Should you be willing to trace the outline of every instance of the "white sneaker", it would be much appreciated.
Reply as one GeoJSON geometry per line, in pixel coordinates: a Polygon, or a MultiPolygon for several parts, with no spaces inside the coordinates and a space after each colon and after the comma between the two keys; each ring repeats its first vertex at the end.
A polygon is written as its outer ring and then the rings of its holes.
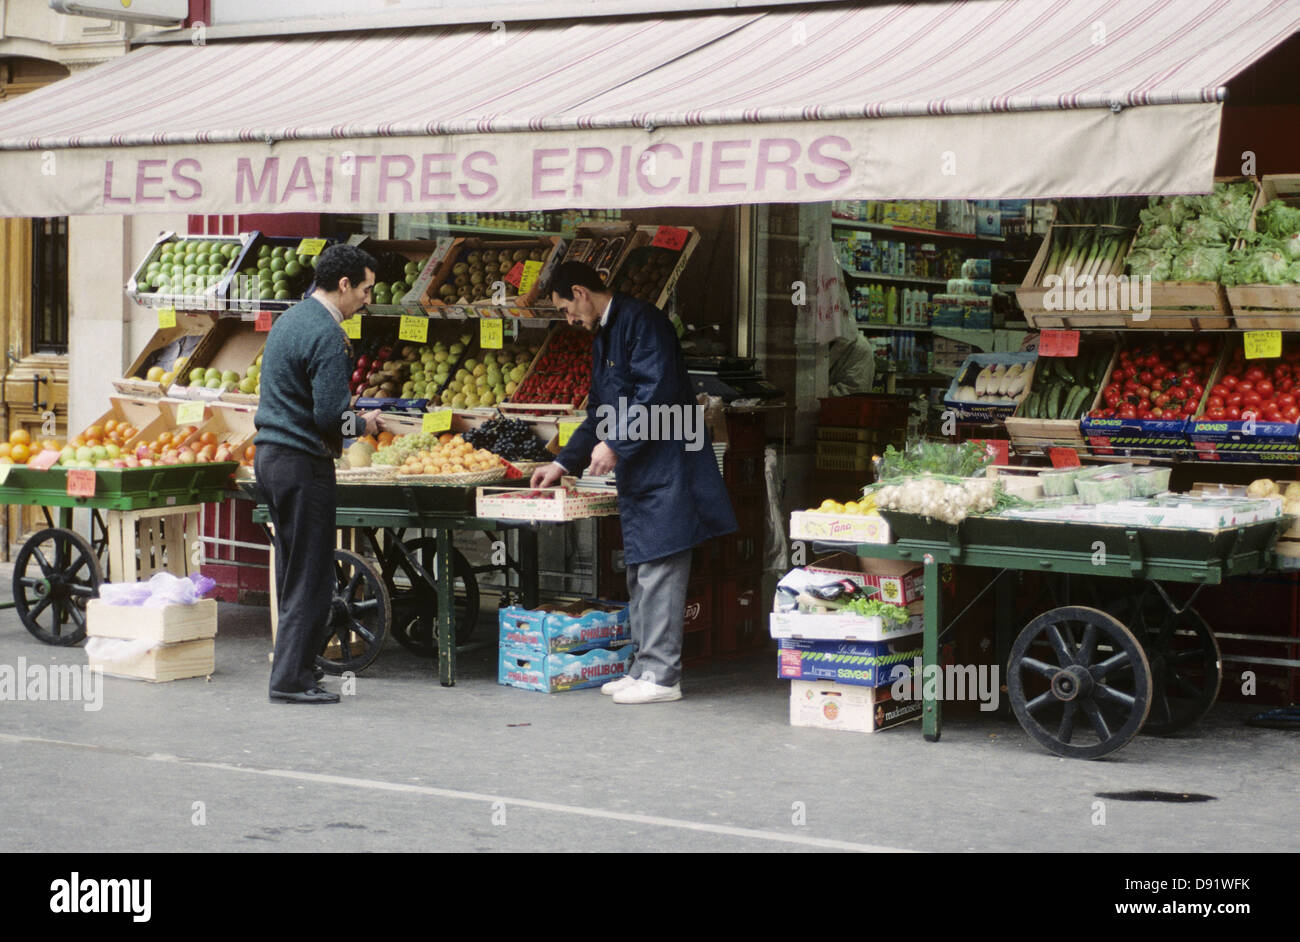
{"type": "Polygon", "coordinates": [[[629,675],[625,675],[615,680],[607,682],[601,686],[600,690],[601,694],[608,696],[612,696],[618,692],[634,685],[638,680],[629,675]]]}
{"type": "Polygon", "coordinates": [[[641,679],[636,679],[627,688],[617,691],[613,698],[615,703],[624,704],[638,704],[658,702],[666,702],[680,700],[682,696],[680,683],[669,686],[663,686],[641,679]]]}

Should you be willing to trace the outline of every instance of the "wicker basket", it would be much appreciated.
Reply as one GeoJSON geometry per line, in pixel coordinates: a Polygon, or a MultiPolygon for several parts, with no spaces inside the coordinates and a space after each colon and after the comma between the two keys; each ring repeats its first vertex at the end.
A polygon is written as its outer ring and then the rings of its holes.
{"type": "Polygon", "coordinates": [[[371,483],[389,481],[396,477],[397,471],[396,467],[372,466],[363,468],[336,469],[335,473],[336,483],[340,484],[361,483],[371,483]]]}
{"type": "Polygon", "coordinates": [[[432,474],[406,475],[397,475],[391,479],[393,483],[404,484],[418,484],[452,486],[460,486],[490,484],[505,479],[506,470],[504,466],[496,468],[478,472],[440,475],[432,474]]]}

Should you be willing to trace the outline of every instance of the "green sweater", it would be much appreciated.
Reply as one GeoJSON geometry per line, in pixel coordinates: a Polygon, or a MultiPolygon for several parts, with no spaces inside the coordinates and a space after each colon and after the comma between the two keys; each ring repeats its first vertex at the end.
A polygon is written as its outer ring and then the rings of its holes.
{"type": "Polygon", "coordinates": [[[255,418],[257,445],[275,444],[314,455],[336,457],[342,453],[343,414],[350,406],[349,380],[352,367],[351,342],[323,304],[309,297],[276,318],[265,345],[260,376],[260,402],[255,418]]]}

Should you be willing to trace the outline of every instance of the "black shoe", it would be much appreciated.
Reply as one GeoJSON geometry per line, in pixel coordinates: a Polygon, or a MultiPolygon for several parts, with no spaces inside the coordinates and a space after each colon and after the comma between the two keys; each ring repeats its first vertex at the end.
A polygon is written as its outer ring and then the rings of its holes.
{"type": "Polygon", "coordinates": [[[272,690],[269,695],[271,700],[293,703],[306,703],[310,704],[323,703],[340,703],[340,695],[330,692],[318,686],[315,686],[304,691],[285,692],[272,690]]]}
{"type": "Polygon", "coordinates": [[[318,667],[313,669],[313,677],[317,684],[325,678],[326,672],[318,667]]]}

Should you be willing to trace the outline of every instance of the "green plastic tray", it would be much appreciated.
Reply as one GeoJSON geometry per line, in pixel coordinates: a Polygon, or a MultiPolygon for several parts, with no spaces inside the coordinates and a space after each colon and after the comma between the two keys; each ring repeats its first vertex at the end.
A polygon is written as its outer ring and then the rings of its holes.
{"type": "Polygon", "coordinates": [[[228,486],[238,465],[235,461],[132,469],[95,469],[96,479],[95,497],[74,497],[67,494],[67,470],[58,467],[43,471],[14,465],[0,489],[0,504],[60,507],[84,507],[105,510],[132,510],[164,506],[197,504],[220,501],[228,497],[228,486]]]}

